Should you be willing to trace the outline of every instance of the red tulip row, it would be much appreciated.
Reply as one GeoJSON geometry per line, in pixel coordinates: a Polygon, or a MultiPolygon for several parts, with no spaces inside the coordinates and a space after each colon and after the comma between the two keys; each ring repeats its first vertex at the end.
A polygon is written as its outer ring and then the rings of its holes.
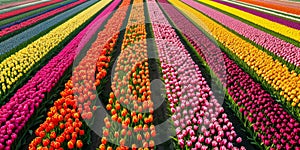
{"type": "Polygon", "coordinates": [[[69,4],[65,6],[59,8],[43,14],[38,16],[25,21],[3,29],[0,32],[0,38],[6,35],[21,29],[28,26],[32,25],[42,20],[46,19],[59,13],[65,11],[82,3],[86,1],[87,0],[79,0],[74,3],[69,4]]]}
{"type": "Polygon", "coordinates": [[[54,1],[50,1],[43,3],[27,7],[12,11],[1,14],[0,15],[0,20],[1,20],[14,16],[19,15],[19,14],[27,12],[33,10],[47,6],[53,4],[63,1],[61,0],[52,0],[54,1]]]}
{"type": "Polygon", "coordinates": [[[100,150],[111,149],[127,149],[131,148],[134,150],[138,148],[154,148],[155,143],[153,139],[156,135],[156,131],[153,122],[154,103],[151,101],[151,97],[148,60],[147,54],[147,50],[145,22],[145,17],[143,12],[144,10],[142,0],[134,0],[125,33],[120,56],[119,56],[114,72],[112,84],[112,88],[113,92],[111,92],[106,108],[111,116],[107,116],[104,120],[105,126],[103,129],[103,136],[101,140],[100,150]]]}

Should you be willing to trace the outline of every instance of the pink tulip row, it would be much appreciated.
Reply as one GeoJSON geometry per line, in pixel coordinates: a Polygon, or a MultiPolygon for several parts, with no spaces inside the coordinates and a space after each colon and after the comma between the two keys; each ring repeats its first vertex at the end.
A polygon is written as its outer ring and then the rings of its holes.
{"type": "Polygon", "coordinates": [[[160,4],[163,8],[168,14],[171,19],[176,23],[176,25],[184,36],[189,40],[194,47],[198,53],[207,63],[221,80],[223,80],[223,83],[226,83],[226,70],[224,61],[219,55],[215,55],[221,52],[221,50],[218,46],[216,42],[207,38],[206,37],[204,33],[203,33],[189,22],[186,18],[171,5],[169,4],[167,0],[159,0],[160,4]]]}
{"type": "Polygon", "coordinates": [[[76,56],[85,45],[91,38],[96,31],[101,25],[108,16],[108,14],[114,10],[120,1],[115,1],[111,4],[84,29],[56,56],[49,61],[49,63],[36,73],[34,77],[30,80],[24,86],[18,90],[12,98],[4,105],[0,109],[0,150],[5,149],[10,149],[11,145],[17,137],[17,135],[25,125],[31,116],[41,103],[44,98],[46,93],[50,92],[53,87],[55,86],[58,81],[63,75],[67,68],[69,68],[76,56]]]}
{"type": "Polygon", "coordinates": [[[15,2],[1,5],[0,8],[0,9],[4,9],[10,7],[12,7],[25,4],[30,3],[37,1],[38,0],[25,0],[23,1],[15,2]]]}
{"type": "Polygon", "coordinates": [[[240,21],[224,14],[218,11],[213,9],[194,1],[184,0],[185,3],[214,19],[225,26],[233,30],[239,34],[249,39],[255,43],[261,46],[267,50],[282,58],[288,62],[298,67],[300,66],[300,48],[292,44],[273,36],[272,35],[260,30],[255,28],[240,21]]]}
{"type": "Polygon", "coordinates": [[[5,28],[4,29],[0,31],[0,37],[2,37],[8,34],[21,29],[25,27],[29,26],[37,22],[45,19],[55,15],[61,12],[68,10],[68,9],[78,5],[86,1],[87,0],[79,0],[75,2],[59,8],[43,14],[38,16],[25,21],[18,24],[13,25],[9,27],[5,28]]]}
{"type": "Polygon", "coordinates": [[[176,130],[177,137],[180,148],[188,147],[195,150],[198,149],[245,149],[244,147],[238,148],[233,145],[234,142],[240,143],[241,139],[236,133],[232,124],[228,118],[223,108],[214,97],[212,92],[201,73],[198,67],[192,59],[177,35],[175,31],[164,16],[155,1],[148,1],[148,7],[157,46],[163,74],[167,95],[173,115],[172,116],[176,130]]]}
{"type": "MultiPolygon", "coordinates": [[[[278,104],[271,97],[267,92],[246,73],[241,70],[235,62],[231,60],[222,52],[218,52],[212,49],[216,49],[215,45],[204,35],[199,32],[197,28],[182,15],[169,5],[165,5],[162,3],[161,5],[175,23],[178,28],[187,36],[189,41],[190,41],[200,55],[203,51],[210,52],[210,56],[219,57],[214,61],[224,60],[224,64],[226,69],[228,82],[224,79],[221,80],[228,89],[229,94],[234,100],[239,107],[242,114],[253,124],[254,132],[258,133],[259,138],[263,141],[264,145],[271,146],[273,142],[274,144],[271,149],[275,147],[278,149],[290,149],[292,148],[299,149],[300,139],[299,136],[300,132],[299,123],[278,104]],[[201,43],[211,46],[206,46],[207,49],[202,49],[203,45],[198,44],[201,43]]],[[[222,64],[220,62],[218,66],[213,66],[212,71],[220,71],[216,68],[220,68],[222,64]]],[[[160,0],[161,2],[165,2],[165,0],[160,0]]],[[[203,58],[207,60],[207,57],[203,58]]],[[[224,78],[221,75],[220,78],[224,78]]]]}
{"type": "Polygon", "coordinates": [[[19,14],[27,12],[33,10],[47,6],[60,2],[62,1],[60,0],[52,0],[54,1],[50,1],[35,5],[23,8],[8,12],[1,14],[0,15],[0,20],[1,20],[14,16],[19,15],[19,14]]]}

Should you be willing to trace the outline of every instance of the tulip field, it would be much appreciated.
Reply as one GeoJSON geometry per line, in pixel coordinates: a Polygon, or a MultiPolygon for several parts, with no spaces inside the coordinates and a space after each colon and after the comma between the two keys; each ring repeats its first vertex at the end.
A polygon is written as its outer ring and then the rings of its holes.
{"type": "Polygon", "coordinates": [[[0,150],[136,150],[171,150],[175,149],[194,150],[300,150],[300,2],[287,0],[274,1],[270,0],[22,0],[3,0],[0,4],[0,150]]]}

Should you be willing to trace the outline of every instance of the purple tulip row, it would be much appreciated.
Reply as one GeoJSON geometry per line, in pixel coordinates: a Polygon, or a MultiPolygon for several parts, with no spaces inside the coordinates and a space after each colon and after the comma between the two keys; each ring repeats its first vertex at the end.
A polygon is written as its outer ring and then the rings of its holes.
{"type": "MultiPolygon", "coordinates": [[[[225,66],[227,74],[227,82],[227,86],[229,95],[234,99],[235,103],[239,106],[240,110],[245,117],[253,124],[254,132],[258,133],[258,137],[263,141],[266,146],[271,146],[272,143],[275,143],[274,147],[281,149],[294,147],[295,149],[300,148],[296,146],[300,144],[300,137],[299,139],[300,132],[299,123],[290,115],[278,104],[271,97],[267,92],[263,90],[261,86],[257,83],[246,73],[242,71],[235,62],[231,60],[222,52],[221,53],[214,50],[211,51],[208,49],[202,50],[199,45],[200,41],[210,41],[202,34],[197,34],[198,29],[181,14],[172,7],[171,6],[162,4],[161,5],[176,25],[188,38],[187,38],[190,42],[194,46],[198,53],[204,53],[201,51],[210,51],[210,54],[217,57],[225,62],[225,66]]],[[[216,49],[212,43],[210,48],[216,49]]],[[[213,66],[212,70],[219,67],[213,66]]],[[[165,2],[165,0],[160,0],[160,2],[165,2]]],[[[222,82],[226,81],[226,80],[222,79],[222,82]]],[[[224,82],[223,85],[226,85],[224,82]]]]}
{"type": "Polygon", "coordinates": [[[226,67],[228,75],[228,92],[240,109],[240,112],[250,121],[255,132],[258,133],[258,137],[263,141],[264,145],[269,146],[276,149],[300,149],[300,124],[279,105],[275,100],[271,98],[270,94],[263,89],[260,84],[255,82],[251,77],[240,68],[238,66],[235,62],[231,60],[224,54],[226,67]],[[272,146],[270,145],[275,144],[272,146]]]}
{"type": "Polygon", "coordinates": [[[148,2],[148,6],[150,17],[157,46],[163,74],[163,77],[165,81],[166,92],[170,105],[171,110],[173,114],[172,117],[176,130],[177,137],[180,148],[184,148],[185,146],[194,150],[199,149],[204,150],[209,149],[245,149],[243,146],[240,148],[232,146],[236,142],[240,143],[242,140],[236,133],[232,124],[228,118],[223,108],[215,98],[205,79],[202,75],[198,67],[192,59],[177,35],[175,31],[164,16],[155,1],[148,2]]]}
{"type": "Polygon", "coordinates": [[[227,27],[233,30],[254,42],[255,43],[261,46],[267,50],[282,58],[288,62],[295,65],[299,67],[300,65],[300,48],[295,46],[296,45],[291,44],[269,34],[244,23],[238,20],[224,14],[218,11],[213,9],[194,1],[184,0],[183,0],[185,3],[198,10],[212,18],[227,27]]]}
{"type": "Polygon", "coordinates": [[[300,30],[300,24],[298,22],[292,21],[275,16],[267,13],[262,12],[252,9],[241,6],[227,2],[220,0],[212,0],[214,1],[227,6],[238,9],[243,11],[254,15],[257,16],[267,19],[271,21],[279,23],[289,27],[294,28],[300,30]]]}
{"type": "Polygon", "coordinates": [[[107,14],[113,11],[116,7],[119,4],[120,0],[116,0],[111,4],[96,18],[74,38],[60,53],[49,61],[49,63],[36,73],[34,77],[27,82],[24,86],[20,88],[10,100],[9,102],[8,102],[0,108],[0,149],[10,149],[11,145],[17,137],[18,134],[25,125],[31,116],[34,112],[39,106],[42,102],[44,98],[46,93],[50,92],[64,73],[70,66],[76,57],[76,56],[90,39],[95,32],[100,26],[108,16],[107,14]]]}

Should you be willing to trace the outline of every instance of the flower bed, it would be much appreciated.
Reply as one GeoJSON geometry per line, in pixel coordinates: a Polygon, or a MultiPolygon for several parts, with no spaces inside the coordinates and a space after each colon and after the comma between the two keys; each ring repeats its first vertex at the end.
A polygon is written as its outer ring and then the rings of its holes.
{"type": "Polygon", "coordinates": [[[175,148],[198,149],[240,149],[232,145],[236,142],[240,143],[241,139],[236,133],[232,124],[228,118],[222,107],[214,97],[212,92],[202,75],[201,72],[184,47],[177,35],[175,31],[164,16],[156,3],[154,1],[148,2],[149,10],[156,42],[162,67],[163,77],[165,81],[167,94],[173,116],[172,117],[176,130],[176,134],[179,146],[175,148]]]}
{"type": "Polygon", "coordinates": [[[15,16],[19,14],[23,13],[36,9],[50,5],[61,1],[62,0],[52,0],[54,1],[50,1],[35,5],[23,8],[9,12],[4,13],[0,15],[0,20],[2,20],[10,17],[15,16]]]}
{"type": "Polygon", "coordinates": [[[82,3],[86,1],[87,0],[80,0],[76,2],[75,2],[59,8],[43,14],[30,19],[25,21],[23,21],[17,24],[15,24],[6,28],[2,29],[0,32],[0,38],[6,35],[21,29],[34,24],[45,19],[46,19],[59,13],[65,11],[82,3]]]}

